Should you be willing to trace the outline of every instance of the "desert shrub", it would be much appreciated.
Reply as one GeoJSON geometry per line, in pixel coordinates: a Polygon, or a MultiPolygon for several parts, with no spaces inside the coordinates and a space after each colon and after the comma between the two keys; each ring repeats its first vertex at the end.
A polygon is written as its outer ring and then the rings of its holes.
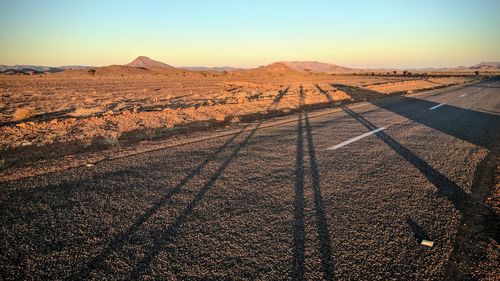
{"type": "Polygon", "coordinates": [[[119,147],[120,145],[119,141],[117,136],[113,135],[107,135],[102,138],[102,142],[105,146],[109,148],[114,147],[119,147]]]}
{"type": "Polygon", "coordinates": [[[19,108],[14,112],[13,116],[15,120],[23,120],[32,117],[35,113],[33,109],[29,108],[19,108]]]}

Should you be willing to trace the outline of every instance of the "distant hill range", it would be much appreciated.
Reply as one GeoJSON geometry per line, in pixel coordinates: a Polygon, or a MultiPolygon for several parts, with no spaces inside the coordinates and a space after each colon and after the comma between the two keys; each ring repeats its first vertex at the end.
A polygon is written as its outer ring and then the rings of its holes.
{"type": "Polygon", "coordinates": [[[46,66],[24,65],[13,65],[15,66],[0,65],[0,73],[9,74],[31,74],[52,73],[61,72],[66,70],[73,69],[85,69],[92,68],[89,66],[84,66],[76,65],[66,66],[52,67],[46,66]]]}
{"type": "Polygon", "coordinates": [[[298,72],[284,63],[280,62],[275,62],[268,65],[259,67],[254,69],[250,69],[250,71],[258,72],[273,73],[289,73],[298,72]]]}
{"type": "Polygon", "coordinates": [[[281,61],[281,63],[296,71],[303,72],[308,72],[329,73],[349,72],[357,69],[355,69],[346,67],[333,64],[314,61],[281,61]]]}
{"type": "MultiPolygon", "coordinates": [[[[12,66],[0,65],[0,73],[7,74],[24,74],[29,75],[47,73],[60,73],[66,75],[102,75],[100,76],[129,75],[167,74],[192,75],[207,75],[200,72],[229,72],[237,74],[294,73],[312,72],[319,73],[348,73],[376,71],[393,71],[399,69],[367,69],[351,68],[334,64],[315,61],[280,61],[256,68],[246,69],[230,67],[183,67],[177,68],[163,62],[157,61],[145,56],[139,56],[130,63],[123,65],[115,65],[98,67],[75,65],[55,67],[27,65],[16,65],[12,66]]],[[[471,71],[500,71],[500,62],[482,62],[478,64],[470,66],[462,66],[454,68],[414,68],[405,70],[418,71],[437,72],[456,71],[460,72],[471,71]]]]}
{"type": "Polygon", "coordinates": [[[138,76],[142,77],[153,76],[202,76],[202,73],[190,71],[185,69],[176,68],[163,62],[152,60],[151,58],[144,56],[139,56],[130,63],[123,65],[114,65],[99,67],[94,67],[87,69],[74,69],[54,74],[63,77],[79,77],[83,76],[108,77],[138,76]]]}
{"type": "Polygon", "coordinates": [[[232,73],[239,74],[262,74],[281,73],[285,73],[289,74],[293,73],[297,73],[298,72],[294,70],[288,66],[281,62],[275,62],[268,65],[262,66],[260,66],[256,68],[248,69],[243,69],[232,71],[232,73]]]}
{"type": "Polygon", "coordinates": [[[481,62],[481,63],[468,67],[468,69],[477,70],[496,70],[500,69],[500,62],[481,62]]]}
{"type": "Polygon", "coordinates": [[[180,68],[192,71],[207,71],[222,72],[226,71],[227,72],[238,70],[240,70],[243,68],[238,68],[226,66],[222,66],[224,67],[182,67],[180,68]]]}

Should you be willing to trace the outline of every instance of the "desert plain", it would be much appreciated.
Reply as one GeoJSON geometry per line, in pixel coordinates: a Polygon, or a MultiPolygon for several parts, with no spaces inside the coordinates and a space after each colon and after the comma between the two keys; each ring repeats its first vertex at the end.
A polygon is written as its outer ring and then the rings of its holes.
{"type": "Polygon", "coordinates": [[[323,107],[334,106],[392,95],[411,93],[475,81],[482,78],[471,73],[417,73],[405,76],[402,71],[354,72],[332,74],[296,71],[281,63],[275,63],[255,69],[228,72],[196,71],[159,67],[148,58],[138,66],[113,66],[94,69],[71,70],[55,73],[45,73],[38,75],[0,75],[0,89],[2,100],[0,107],[0,152],[4,167],[23,165],[27,163],[70,154],[119,147],[142,141],[175,135],[182,129],[199,130],[293,113],[302,107],[323,107]],[[301,90],[306,95],[303,104],[298,103],[301,90]]]}

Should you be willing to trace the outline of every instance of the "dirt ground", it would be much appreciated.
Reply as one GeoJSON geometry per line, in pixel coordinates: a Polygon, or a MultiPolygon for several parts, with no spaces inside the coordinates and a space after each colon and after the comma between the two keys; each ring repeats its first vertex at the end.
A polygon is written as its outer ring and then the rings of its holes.
{"type": "Polygon", "coordinates": [[[472,77],[427,77],[330,75],[312,74],[293,74],[233,75],[229,74],[197,77],[167,76],[83,77],[47,75],[43,76],[0,76],[0,159],[4,168],[23,162],[37,160],[56,154],[75,152],[93,148],[100,149],[125,145],[128,141],[150,139],[175,128],[196,124],[208,127],[215,124],[222,125],[268,116],[284,115],[299,108],[299,93],[302,88],[307,96],[302,106],[326,106],[375,98],[389,94],[410,92],[469,82],[478,78],[472,77]],[[343,85],[362,90],[355,93],[346,90],[343,85]]]}

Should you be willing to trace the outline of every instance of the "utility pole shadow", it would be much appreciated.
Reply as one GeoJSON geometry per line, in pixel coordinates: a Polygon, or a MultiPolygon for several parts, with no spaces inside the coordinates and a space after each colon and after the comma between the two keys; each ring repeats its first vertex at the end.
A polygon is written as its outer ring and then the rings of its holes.
{"type": "MultiPolygon", "coordinates": [[[[133,235],[140,230],[146,222],[164,206],[167,204],[174,195],[181,192],[184,186],[190,182],[195,177],[201,174],[204,168],[211,162],[242,134],[250,128],[250,124],[235,134],[194,169],[175,186],[159,199],[136,220],[128,229],[113,237],[104,250],[103,250],[90,261],[73,274],[68,277],[67,280],[81,280],[88,279],[94,270],[104,267],[107,259],[115,252],[122,248],[129,243],[133,235]]],[[[172,240],[186,221],[188,216],[201,201],[216,181],[222,174],[227,167],[235,158],[241,149],[247,145],[249,141],[260,127],[264,121],[260,121],[226,159],[212,175],[188,205],[183,210],[173,223],[166,228],[162,233],[161,237],[156,240],[139,263],[131,272],[128,279],[135,280],[139,279],[153,260],[162,250],[162,245],[172,240]]],[[[288,92],[288,88],[284,88],[275,98],[267,110],[276,108],[283,97],[288,92]]]]}
{"type": "MultiPolygon", "coordinates": [[[[316,223],[317,232],[319,241],[318,248],[320,255],[324,280],[333,280],[333,266],[331,242],[323,198],[321,192],[320,181],[313,139],[307,112],[300,110],[297,126],[296,155],[295,176],[294,218],[293,233],[293,271],[292,280],[305,280],[305,222],[304,209],[305,205],[304,190],[304,133],[303,122],[305,122],[305,128],[308,147],[308,153],[310,164],[312,183],[314,198],[315,213],[317,218],[316,223]]],[[[299,106],[302,110],[304,107],[305,94],[302,87],[300,89],[300,102],[299,106]]]]}

